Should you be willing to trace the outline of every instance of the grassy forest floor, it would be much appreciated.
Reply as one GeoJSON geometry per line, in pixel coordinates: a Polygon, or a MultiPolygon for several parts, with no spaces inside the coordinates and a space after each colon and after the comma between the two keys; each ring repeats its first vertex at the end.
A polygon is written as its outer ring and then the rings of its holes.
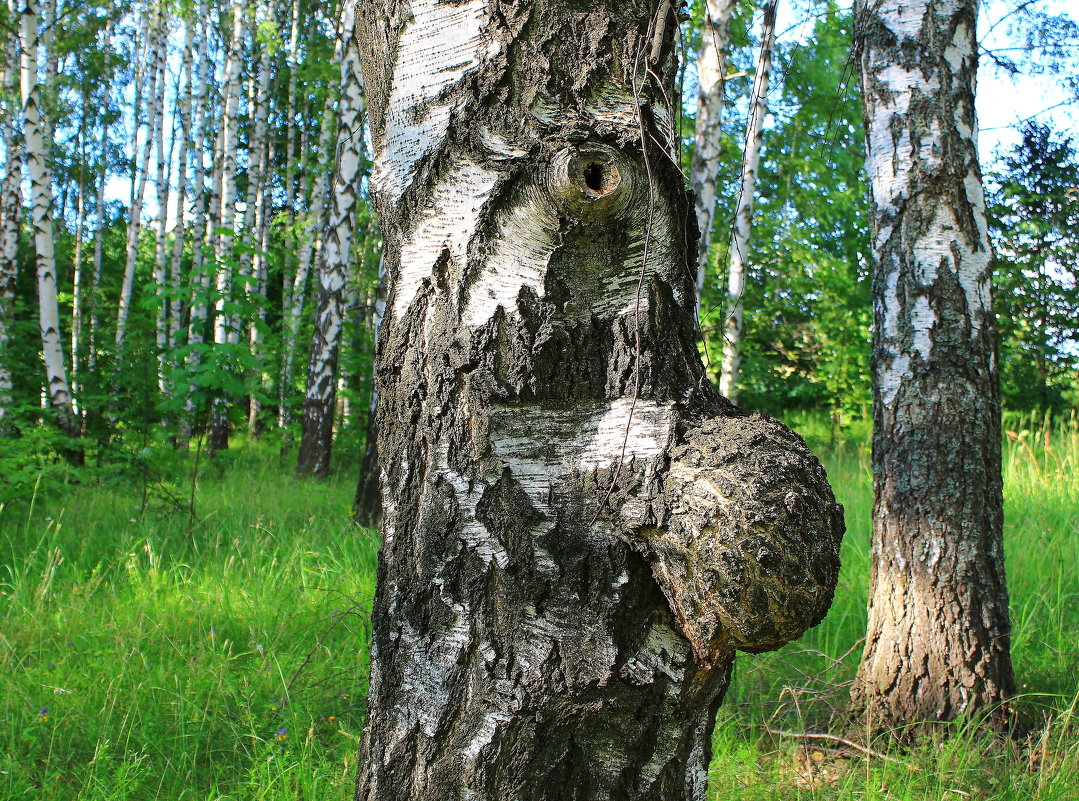
{"type": "MultiPolygon", "coordinates": [[[[377,552],[375,532],[355,528],[348,516],[356,467],[344,464],[328,482],[297,482],[275,448],[258,444],[202,460],[192,516],[189,504],[194,455],[151,452],[124,472],[107,472],[79,482],[55,475],[0,508],[0,798],[99,801],[126,799],[298,799],[328,801],[351,799],[366,683],[365,643],[377,552]]],[[[868,585],[871,496],[867,432],[857,429],[833,443],[818,417],[793,420],[823,460],[848,516],[843,569],[833,609],[822,626],[777,653],[741,658],[716,730],[710,796],[719,799],[1079,799],[1079,428],[1074,417],[1064,424],[1009,417],[1005,450],[1006,538],[1014,631],[1012,646],[1022,695],[1018,703],[1032,732],[1020,742],[1003,744],[986,739],[973,727],[950,727],[938,740],[901,752],[887,736],[872,743],[872,756],[838,742],[797,738],[780,732],[822,732],[845,698],[860,652],[868,585]]]]}

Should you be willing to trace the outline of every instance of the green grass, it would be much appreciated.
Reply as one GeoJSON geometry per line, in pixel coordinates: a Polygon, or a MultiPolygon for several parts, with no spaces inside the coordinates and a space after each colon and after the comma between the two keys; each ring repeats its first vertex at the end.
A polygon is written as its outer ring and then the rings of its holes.
{"type": "MultiPolygon", "coordinates": [[[[261,446],[242,448],[202,467],[193,526],[187,508],[192,457],[155,453],[151,460],[164,476],[118,478],[112,473],[88,485],[43,483],[36,493],[0,508],[0,799],[115,801],[122,799],[301,799],[344,801],[351,798],[366,679],[362,656],[378,548],[372,533],[353,526],[347,514],[353,488],[351,468],[324,483],[296,482],[274,451],[261,446]]],[[[807,416],[792,420],[823,458],[848,518],[837,599],[826,622],[780,652],[741,658],[716,730],[711,793],[713,799],[1079,799],[1079,427],[1074,419],[1009,418],[1005,424],[1006,537],[1014,625],[1013,652],[1023,697],[1019,700],[1033,733],[1026,742],[1001,745],[972,727],[954,727],[941,739],[901,752],[885,737],[870,745],[890,758],[867,756],[835,742],[808,741],[768,731],[824,732],[829,715],[842,705],[860,654],[868,583],[871,492],[867,427],[857,428],[833,445],[825,420],[807,416]]]]}

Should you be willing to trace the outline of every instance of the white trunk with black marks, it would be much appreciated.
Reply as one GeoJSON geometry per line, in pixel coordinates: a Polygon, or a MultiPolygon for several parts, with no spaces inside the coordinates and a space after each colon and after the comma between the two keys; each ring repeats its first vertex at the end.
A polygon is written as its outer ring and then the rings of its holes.
{"type": "MultiPolygon", "coordinates": [[[[253,262],[256,296],[263,299],[267,297],[269,276],[267,258],[270,245],[270,229],[268,218],[271,212],[270,203],[272,188],[271,181],[265,179],[260,182],[255,219],[255,226],[257,241],[253,262]]],[[[266,324],[267,309],[265,303],[259,303],[257,313],[257,320],[249,327],[249,345],[252,356],[258,364],[263,365],[263,330],[266,324]]],[[[249,399],[249,412],[248,421],[250,434],[256,437],[260,434],[262,405],[260,397],[254,393],[249,399]]],[[[272,165],[275,157],[275,140],[271,137],[265,144],[264,164],[272,165]]],[[[266,376],[265,369],[261,367],[262,371],[261,380],[265,382],[266,376]]]]}
{"type": "MultiPolygon", "coordinates": [[[[196,87],[191,125],[196,134],[193,138],[193,178],[192,261],[188,279],[192,299],[187,332],[188,353],[186,359],[186,368],[189,373],[197,370],[201,362],[199,347],[204,344],[208,314],[208,295],[211,279],[205,264],[204,252],[207,236],[207,209],[209,201],[205,184],[204,143],[214,139],[210,133],[212,124],[208,110],[210,106],[209,94],[213,80],[213,69],[205,2],[199,4],[199,19],[202,24],[198,37],[198,55],[194,62],[196,87]]],[[[179,440],[182,445],[189,441],[193,428],[196,409],[192,391],[186,393],[179,440]]]]}
{"type": "Polygon", "coordinates": [[[751,239],[754,198],[760,158],[764,121],[767,111],[767,94],[770,80],[777,0],[771,0],[765,7],[762,25],[762,44],[751,96],[751,102],[744,145],[740,186],[736,207],[729,259],[727,313],[724,324],[723,350],[719,388],[721,393],[732,400],[736,399],[741,357],[741,343],[744,314],[743,298],[745,286],[745,274],[751,239]]]}
{"type": "Polygon", "coordinates": [[[166,53],[167,49],[167,23],[163,9],[157,7],[153,13],[158,17],[150,29],[150,42],[147,49],[147,59],[150,66],[149,103],[146,121],[146,137],[139,151],[138,136],[141,127],[136,119],[134,150],[136,160],[132,176],[133,190],[128,222],[125,267],[121,288],[115,336],[115,343],[118,356],[123,350],[133,293],[139,239],[146,184],[155,137],[162,135],[157,127],[160,117],[158,84],[165,82],[166,53]]]}
{"type": "MultiPolygon", "coordinates": [[[[19,30],[15,27],[4,40],[6,62],[3,68],[3,85],[9,105],[4,106],[1,120],[6,162],[4,175],[0,184],[0,434],[4,433],[8,416],[13,402],[12,358],[9,352],[11,339],[10,322],[13,318],[18,261],[18,243],[21,221],[22,147],[19,132],[19,30]]],[[[9,17],[14,24],[18,17],[17,0],[8,0],[9,17]]]]}
{"type": "Polygon", "coordinates": [[[48,402],[56,414],[60,428],[73,436],[79,432],[74,416],[60,330],[52,212],[53,195],[46,146],[46,122],[41,111],[37,61],[39,28],[37,0],[23,0],[20,5],[21,29],[21,94],[23,105],[24,145],[26,162],[31,184],[31,197],[36,259],[40,327],[48,402]]]}
{"type": "Polygon", "coordinates": [[[708,384],[695,344],[695,245],[691,203],[676,163],[647,142],[670,140],[676,22],[671,3],[617,0],[567,4],[361,0],[361,55],[375,154],[373,180],[392,285],[377,358],[378,420],[384,511],[378,585],[373,612],[372,671],[357,796],[362,801],[703,800],[715,710],[728,683],[734,651],[776,648],[824,616],[837,578],[842,519],[822,469],[798,437],[773,420],[734,408],[708,384]]]}
{"type": "Polygon", "coordinates": [[[325,237],[318,259],[318,294],[315,326],[310,353],[301,440],[296,474],[323,477],[328,473],[331,456],[340,344],[343,333],[342,298],[348,279],[363,156],[363,93],[354,28],[355,0],[345,0],[342,10],[340,34],[344,43],[341,48],[340,73],[341,77],[335,164],[325,237]]]}
{"type": "MultiPolygon", "coordinates": [[[[313,188],[302,239],[297,268],[289,295],[290,305],[286,311],[286,329],[282,351],[280,423],[283,429],[292,423],[291,391],[295,361],[311,264],[321,249],[321,236],[331,185],[333,162],[325,162],[330,153],[336,126],[337,118],[333,108],[333,95],[328,92],[323,112],[318,143],[318,156],[325,161],[319,170],[317,179],[313,188]]],[[[339,45],[335,56],[340,57],[339,45]]]]}
{"type": "MultiPolygon", "coordinates": [[[[168,368],[173,371],[176,367],[174,355],[180,341],[180,329],[184,308],[180,295],[183,281],[182,262],[185,239],[185,221],[187,198],[187,171],[192,130],[192,112],[194,85],[195,20],[188,20],[185,25],[185,35],[181,68],[184,82],[184,89],[178,104],[178,113],[180,129],[180,143],[177,165],[177,187],[176,214],[173,236],[169,283],[172,297],[168,309],[168,341],[170,345],[170,361],[168,368]]],[[[196,204],[201,200],[201,187],[196,183],[195,190],[196,204]]],[[[193,246],[197,248],[200,244],[196,241],[193,246]]]]}
{"type": "MultiPolygon", "coordinates": [[[[97,368],[98,334],[100,318],[100,304],[99,295],[104,257],[104,238],[107,225],[107,209],[105,197],[106,180],[108,176],[107,155],[109,136],[109,124],[103,120],[100,140],[96,198],[97,221],[94,236],[93,267],[90,292],[89,338],[87,350],[87,368],[92,372],[97,368]]],[[[101,100],[101,107],[107,110],[111,83],[106,77],[101,100]]],[[[108,51],[112,30],[111,21],[105,28],[102,47],[103,51],[108,51]]]]}
{"type": "Polygon", "coordinates": [[[873,368],[875,489],[872,578],[867,640],[852,698],[854,709],[878,728],[952,719],[989,710],[1000,724],[1009,718],[1004,701],[1016,690],[1009,650],[1010,628],[1002,537],[1001,433],[995,322],[991,301],[991,256],[978,155],[974,98],[977,67],[976,0],[934,2],[856,3],[855,45],[860,65],[871,195],[874,316],[873,368]]]}
{"type": "MultiPolygon", "coordinates": [[[[167,242],[168,209],[171,195],[172,166],[176,137],[176,115],[172,115],[172,129],[167,152],[166,150],[165,119],[164,112],[167,101],[167,73],[163,72],[158,86],[160,95],[157,101],[158,117],[154,127],[158,132],[156,143],[157,170],[155,188],[158,210],[154,260],[154,286],[158,299],[156,320],[157,376],[158,389],[162,397],[172,396],[167,359],[170,343],[169,338],[169,324],[170,302],[167,296],[169,288],[169,272],[167,242]]],[[[175,96],[179,98],[179,81],[182,77],[182,73],[178,76],[175,96]]]]}
{"type": "Polygon", "coordinates": [[[697,270],[696,289],[698,318],[701,310],[701,297],[706,278],[716,203],[716,185],[722,151],[722,128],[727,52],[730,40],[729,25],[735,6],[735,0],[706,0],[704,12],[701,49],[697,61],[698,81],[699,85],[694,152],[690,175],[691,185],[695,194],[695,209],[700,235],[697,254],[697,270]]]}
{"type": "MultiPolygon", "coordinates": [[[[241,68],[244,55],[244,28],[246,5],[240,0],[235,0],[232,7],[232,31],[225,65],[222,89],[223,105],[219,150],[221,159],[220,182],[220,211],[216,222],[219,232],[215,239],[216,275],[215,286],[217,298],[214,307],[214,342],[216,346],[239,344],[240,316],[227,310],[226,305],[235,300],[232,259],[232,249],[236,211],[236,184],[240,97],[242,89],[241,68]]],[[[209,443],[212,451],[227,448],[231,424],[228,417],[228,401],[220,395],[213,400],[213,416],[209,443]]]]}

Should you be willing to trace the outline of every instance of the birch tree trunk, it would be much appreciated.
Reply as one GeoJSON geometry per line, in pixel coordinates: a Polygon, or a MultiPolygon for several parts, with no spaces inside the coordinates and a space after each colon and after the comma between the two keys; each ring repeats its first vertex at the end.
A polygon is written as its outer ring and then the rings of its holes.
{"type": "MultiPolygon", "coordinates": [[[[232,10],[232,31],[225,68],[222,90],[224,110],[221,126],[220,146],[221,162],[219,234],[215,237],[216,277],[216,292],[214,330],[214,344],[218,347],[239,343],[239,317],[226,308],[233,299],[232,245],[236,211],[236,180],[240,98],[245,6],[240,0],[234,0],[232,10]]],[[[219,394],[214,400],[209,444],[211,451],[227,449],[231,425],[228,414],[228,401],[219,394]]]]}
{"type": "Polygon", "coordinates": [[[725,320],[720,385],[720,393],[734,401],[736,399],[741,357],[741,343],[744,315],[743,298],[745,286],[745,274],[752,229],[754,198],[759,165],[764,120],[767,113],[767,95],[771,72],[772,51],[774,43],[777,0],[770,0],[765,7],[762,23],[762,44],[753,86],[743,153],[742,171],[729,259],[727,316],[725,320]]]}
{"type": "MultiPolygon", "coordinates": [[[[213,81],[213,68],[210,44],[210,35],[205,2],[199,2],[199,18],[202,22],[201,31],[198,37],[198,56],[196,62],[196,75],[197,90],[192,125],[197,134],[193,139],[193,194],[192,261],[189,275],[191,302],[187,336],[188,349],[185,367],[188,376],[194,375],[201,363],[200,347],[204,344],[208,314],[208,298],[211,279],[205,265],[204,252],[207,236],[207,213],[208,201],[205,183],[204,142],[213,141],[210,131],[210,87],[213,81]]],[[[181,448],[189,442],[194,427],[196,408],[194,387],[189,387],[186,393],[178,443],[181,448]]]]}
{"type": "MultiPolygon", "coordinates": [[[[365,447],[353,508],[353,518],[362,525],[375,526],[381,521],[381,481],[377,443],[378,439],[377,418],[378,386],[373,375],[369,405],[365,447]]],[[[379,269],[372,317],[374,336],[376,346],[374,362],[377,366],[378,356],[377,344],[382,321],[385,314],[388,286],[388,279],[384,255],[379,262],[379,269]]]]}
{"type": "Polygon", "coordinates": [[[326,238],[319,253],[318,273],[319,289],[315,328],[310,353],[301,440],[296,471],[298,476],[325,477],[329,471],[332,442],[340,345],[343,332],[342,303],[345,286],[348,280],[357,201],[360,189],[363,141],[363,94],[354,29],[355,2],[345,2],[342,11],[340,34],[342,38],[340,69],[341,78],[336,153],[333,184],[335,188],[328,199],[329,209],[326,238]]]}
{"type": "Polygon", "coordinates": [[[81,339],[84,298],[83,279],[83,247],[87,192],[85,176],[86,166],[85,140],[87,135],[86,116],[90,112],[89,91],[84,91],[83,96],[83,104],[78,135],[79,165],[78,194],[76,201],[76,223],[73,264],[71,337],[71,364],[70,381],[73,398],[73,412],[77,417],[81,414],[78,403],[81,339]]]}
{"type": "Polygon", "coordinates": [[[160,118],[158,82],[165,82],[165,60],[167,40],[167,27],[164,10],[158,6],[153,12],[158,17],[150,29],[150,42],[147,49],[147,58],[152,66],[148,95],[150,104],[147,114],[146,137],[139,153],[138,140],[139,125],[135,130],[135,141],[133,147],[136,158],[132,174],[133,190],[128,222],[125,267],[121,288],[115,336],[115,343],[118,360],[123,350],[132,299],[145,188],[155,136],[161,135],[156,126],[160,118]]]}
{"type": "MultiPolygon", "coordinates": [[[[95,372],[97,363],[100,312],[99,289],[101,282],[104,254],[104,238],[107,225],[107,209],[105,197],[106,182],[109,170],[108,162],[109,125],[105,116],[102,121],[97,182],[96,207],[97,222],[94,237],[94,250],[90,297],[89,340],[87,350],[87,364],[89,372],[95,372]]],[[[101,102],[103,109],[108,109],[110,82],[106,79],[104,85],[101,102]]],[[[104,30],[103,49],[107,52],[112,31],[111,21],[104,30]]]]}
{"type": "MultiPolygon", "coordinates": [[[[159,85],[160,96],[157,101],[157,119],[154,125],[157,131],[156,150],[157,171],[155,185],[155,190],[158,209],[154,259],[154,285],[158,297],[156,321],[157,375],[158,388],[162,398],[168,398],[171,394],[167,357],[170,344],[169,337],[169,318],[170,302],[168,298],[169,282],[169,272],[167,244],[167,232],[168,210],[171,192],[172,166],[176,136],[176,115],[172,115],[172,128],[169,146],[167,152],[165,146],[166,140],[164,111],[167,101],[167,75],[163,70],[159,85]]],[[[182,76],[178,76],[176,97],[179,98],[179,81],[182,76]]]]}
{"type": "Polygon", "coordinates": [[[856,47],[864,102],[874,259],[873,286],[874,500],[872,573],[867,640],[852,696],[853,710],[877,728],[953,719],[987,711],[1001,725],[1010,718],[1004,701],[1016,691],[1009,647],[1010,629],[1002,536],[1001,431],[995,320],[991,302],[991,257],[978,155],[974,99],[977,67],[976,0],[903,3],[887,0],[880,4],[855,4],[856,47]]]}
{"type": "Polygon", "coordinates": [[[52,188],[46,148],[46,123],[41,112],[38,76],[38,0],[22,0],[20,6],[21,28],[21,91],[23,106],[24,142],[26,161],[31,183],[31,195],[36,261],[40,327],[48,400],[61,429],[70,436],[77,436],[79,432],[73,411],[60,330],[52,213],[52,188]]]}
{"type": "Polygon", "coordinates": [[[832,599],[843,523],[822,469],[797,436],[767,417],[735,409],[707,383],[695,342],[695,250],[691,202],[674,159],[653,143],[671,141],[677,23],[672,4],[629,0],[564,3],[410,0],[364,0],[358,6],[361,59],[375,153],[372,183],[384,233],[391,288],[380,335],[378,420],[384,511],[378,585],[373,611],[372,670],[357,796],[362,801],[704,799],[714,714],[728,682],[735,649],[754,651],[777,647],[820,620],[832,599]]]}
{"type": "MultiPolygon", "coordinates": [[[[18,244],[21,221],[21,194],[23,153],[19,133],[19,31],[15,29],[4,39],[5,64],[3,70],[3,84],[6,102],[2,114],[3,136],[6,162],[4,175],[0,187],[0,436],[9,428],[11,408],[13,401],[12,357],[10,353],[11,333],[8,326],[13,318],[18,262],[18,244]]],[[[19,17],[15,0],[8,0],[9,17],[13,22],[19,17]]]]}
{"type": "MultiPolygon", "coordinates": [[[[286,328],[282,350],[280,426],[285,429],[292,423],[291,390],[296,353],[305,303],[309,271],[313,260],[321,249],[321,233],[331,186],[332,170],[332,164],[323,163],[312,191],[306,222],[301,239],[301,246],[297,268],[289,298],[290,306],[286,311],[286,328]]],[[[331,150],[337,117],[334,112],[332,93],[328,93],[323,110],[318,147],[318,155],[324,162],[331,150]]]]}
{"type": "MultiPolygon", "coordinates": [[[[187,172],[192,131],[192,106],[194,86],[194,58],[196,27],[196,19],[186,21],[182,61],[184,87],[177,111],[180,129],[180,145],[177,164],[177,184],[176,217],[174,226],[169,284],[172,296],[168,313],[168,340],[171,346],[170,353],[174,354],[179,344],[184,305],[181,296],[183,282],[182,263],[185,240],[185,217],[187,198],[187,172]]],[[[174,357],[170,357],[169,369],[174,370],[177,366],[174,357]]],[[[201,200],[200,187],[196,185],[195,194],[196,200],[201,200]]],[[[195,241],[192,246],[197,249],[200,243],[195,241]]]]}
{"type": "Polygon", "coordinates": [[[696,293],[698,319],[701,311],[701,298],[706,278],[716,202],[716,185],[722,150],[722,126],[727,52],[729,45],[729,23],[735,7],[735,0],[706,0],[701,48],[697,61],[698,81],[699,85],[694,152],[690,177],[695,196],[695,211],[701,235],[698,243],[696,293]]]}

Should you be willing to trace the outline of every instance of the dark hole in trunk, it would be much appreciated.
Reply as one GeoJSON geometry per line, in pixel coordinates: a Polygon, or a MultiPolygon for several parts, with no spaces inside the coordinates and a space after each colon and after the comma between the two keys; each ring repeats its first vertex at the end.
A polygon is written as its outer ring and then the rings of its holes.
{"type": "Polygon", "coordinates": [[[593,163],[585,167],[583,174],[586,186],[594,192],[600,192],[603,188],[603,169],[602,165],[593,163]]]}

